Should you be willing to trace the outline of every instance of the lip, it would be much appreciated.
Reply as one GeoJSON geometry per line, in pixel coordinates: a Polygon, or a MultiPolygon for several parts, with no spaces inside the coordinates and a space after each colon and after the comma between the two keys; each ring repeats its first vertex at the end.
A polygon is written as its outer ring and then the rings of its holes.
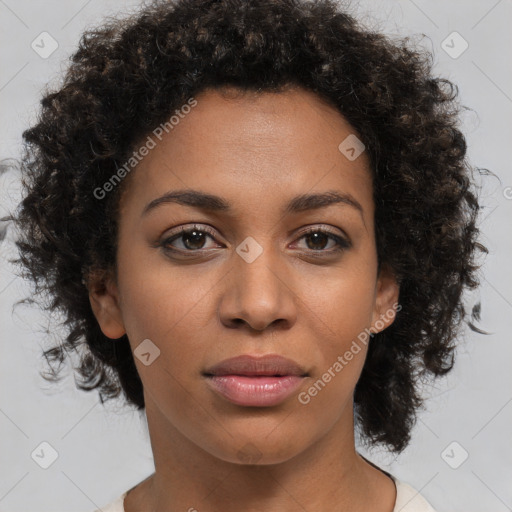
{"type": "Polygon", "coordinates": [[[266,407],[280,404],[296,391],[302,384],[304,378],[308,375],[306,371],[294,361],[278,355],[271,354],[263,356],[242,355],[222,361],[203,372],[209,386],[215,392],[232,403],[243,406],[251,406],[266,407]]]}

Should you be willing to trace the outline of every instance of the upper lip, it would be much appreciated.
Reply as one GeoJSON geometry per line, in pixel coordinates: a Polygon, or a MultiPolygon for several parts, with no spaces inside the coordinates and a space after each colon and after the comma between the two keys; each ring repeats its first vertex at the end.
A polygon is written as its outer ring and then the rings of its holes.
{"type": "Polygon", "coordinates": [[[241,355],[222,361],[207,369],[203,374],[207,376],[233,375],[256,376],[285,376],[289,375],[306,376],[307,372],[298,364],[293,360],[277,355],[269,354],[262,356],[241,355]]]}

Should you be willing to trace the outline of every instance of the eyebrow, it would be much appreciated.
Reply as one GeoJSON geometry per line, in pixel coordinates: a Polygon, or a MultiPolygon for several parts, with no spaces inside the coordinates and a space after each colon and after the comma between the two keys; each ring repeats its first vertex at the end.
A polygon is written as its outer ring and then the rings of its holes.
{"type": "MultiPolygon", "coordinates": [[[[153,200],[146,205],[141,215],[144,216],[159,205],[169,203],[173,203],[196,208],[206,211],[221,212],[228,214],[232,211],[232,206],[224,199],[218,196],[190,189],[171,191],[153,200]]],[[[347,193],[332,190],[321,193],[301,194],[291,199],[283,208],[282,213],[285,215],[324,208],[335,204],[348,205],[359,211],[364,223],[362,206],[353,196],[347,193]]]]}

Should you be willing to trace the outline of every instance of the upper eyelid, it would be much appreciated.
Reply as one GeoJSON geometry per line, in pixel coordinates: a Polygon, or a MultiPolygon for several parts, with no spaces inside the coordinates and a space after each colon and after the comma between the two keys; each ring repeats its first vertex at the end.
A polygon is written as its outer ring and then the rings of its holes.
{"type": "MultiPolygon", "coordinates": [[[[311,224],[299,230],[299,231],[296,235],[299,239],[311,232],[321,231],[324,232],[328,235],[335,236],[345,240],[347,243],[352,244],[351,240],[348,236],[345,231],[338,227],[330,226],[323,224],[311,224]],[[339,229],[339,233],[333,231],[339,229]]],[[[198,223],[190,223],[179,227],[175,233],[171,233],[167,235],[164,235],[164,242],[173,239],[177,239],[184,234],[194,230],[195,229],[206,234],[207,235],[216,240],[216,238],[213,232],[218,230],[206,224],[198,223]]]]}

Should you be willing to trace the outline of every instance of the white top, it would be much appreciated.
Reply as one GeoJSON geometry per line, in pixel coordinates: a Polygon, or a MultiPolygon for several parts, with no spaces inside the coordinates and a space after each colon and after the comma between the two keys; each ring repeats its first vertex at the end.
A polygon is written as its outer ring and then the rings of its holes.
{"type": "MultiPolygon", "coordinates": [[[[394,480],[397,492],[396,500],[393,512],[435,512],[431,505],[415,489],[408,484],[398,480],[392,475],[389,476],[394,480]]],[[[124,499],[129,491],[126,491],[114,501],[100,509],[93,511],[96,512],[124,512],[124,499]]]]}

